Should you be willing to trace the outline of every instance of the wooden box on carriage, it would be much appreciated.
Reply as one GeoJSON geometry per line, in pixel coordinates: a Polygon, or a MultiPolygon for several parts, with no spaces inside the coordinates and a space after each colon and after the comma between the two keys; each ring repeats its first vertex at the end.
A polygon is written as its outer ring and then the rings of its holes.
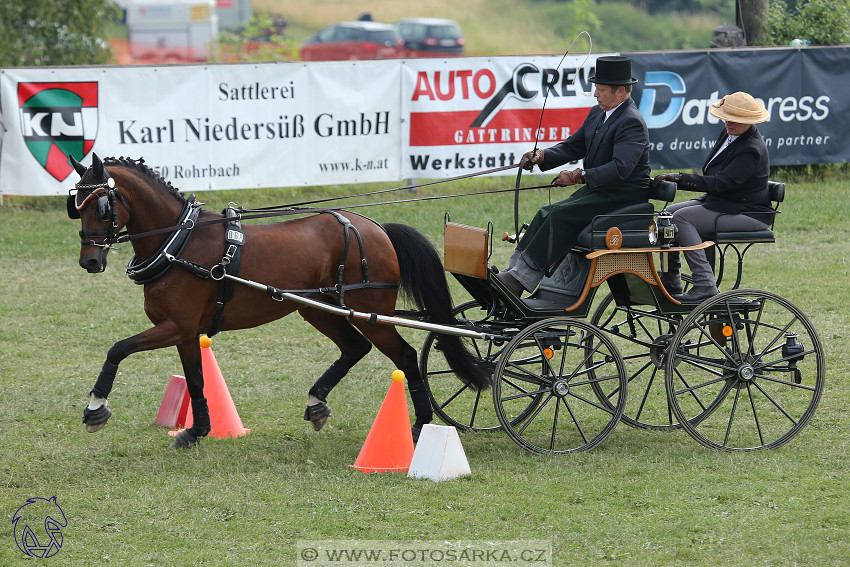
{"type": "Polygon", "coordinates": [[[467,275],[483,279],[487,279],[487,270],[489,235],[487,229],[469,226],[451,222],[447,222],[445,227],[444,242],[444,266],[446,271],[467,275]]]}

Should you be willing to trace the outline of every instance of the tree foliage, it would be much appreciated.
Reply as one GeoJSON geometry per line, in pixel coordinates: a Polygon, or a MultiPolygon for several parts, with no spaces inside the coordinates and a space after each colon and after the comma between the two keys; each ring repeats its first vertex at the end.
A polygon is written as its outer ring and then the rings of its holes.
{"type": "Polygon", "coordinates": [[[796,8],[790,8],[784,1],[775,0],[770,3],[767,20],[762,32],[765,45],[788,45],[794,39],[808,40],[815,45],[834,45],[850,43],[850,4],[845,0],[806,0],[796,3],[796,8]]]}
{"type": "Polygon", "coordinates": [[[298,56],[297,45],[283,35],[287,24],[285,20],[276,19],[266,13],[254,14],[250,21],[239,30],[220,32],[216,41],[214,59],[218,61],[286,61],[297,60],[298,56]]]}
{"type": "Polygon", "coordinates": [[[110,0],[0,0],[0,67],[47,65],[70,65],[101,64],[107,62],[110,52],[106,37],[106,23],[118,14],[118,7],[110,0]]]}

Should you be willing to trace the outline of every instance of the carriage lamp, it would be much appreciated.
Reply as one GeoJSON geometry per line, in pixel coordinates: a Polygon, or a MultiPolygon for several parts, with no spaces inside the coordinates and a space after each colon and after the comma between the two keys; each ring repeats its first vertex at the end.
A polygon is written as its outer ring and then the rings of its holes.
{"type": "Polygon", "coordinates": [[[803,353],[805,349],[803,345],[797,340],[798,334],[794,332],[787,332],[785,335],[786,342],[783,344],[781,352],[783,358],[787,358],[788,368],[793,372],[795,384],[801,384],[802,380],[801,372],[797,367],[797,362],[803,360],[805,355],[803,353]]]}
{"type": "Polygon", "coordinates": [[[657,235],[656,240],[659,244],[661,248],[669,248],[671,244],[676,238],[678,234],[678,230],[676,226],[672,221],[673,216],[665,208],[657,215],[657,227],[656,225],[657,235]]]}

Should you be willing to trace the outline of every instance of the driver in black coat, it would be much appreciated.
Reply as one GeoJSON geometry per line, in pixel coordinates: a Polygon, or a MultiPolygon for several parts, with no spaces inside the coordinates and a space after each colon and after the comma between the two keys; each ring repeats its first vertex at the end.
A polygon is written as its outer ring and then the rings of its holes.
{"type": "Polygon", "coordinates": [[[594,83],[598,105],[593,107],[581,127],[566,140],[546,149],[526,153],[523,157],[524,167],[530,171],[536,163],[545,171],[572,161],[583,160],[583,169],[562,170],[553,182],[560,186],[585,184],[567,198],[540,208],[523,236],[509,262],[509,267],[496,276],[518,296],[523,290],[534,291],[547,270],[557,264],[575,244],[579,232],[590,223],[594,216],[609,213],[622,207],[648,201],[650,183],[649,138],[647,126],[630,95],[632,86],[638,81],[631,76],[631,61],[627,56],[598,57],[596,64],[596,74],[589,79],[594,83]]]}

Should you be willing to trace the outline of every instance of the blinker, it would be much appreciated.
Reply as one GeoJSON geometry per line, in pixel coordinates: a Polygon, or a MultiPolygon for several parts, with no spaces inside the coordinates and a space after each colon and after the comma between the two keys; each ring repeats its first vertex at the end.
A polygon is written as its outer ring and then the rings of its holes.
{"type": "MultiPolygon", "coordinates": [[[[92,192],[86,193],[77,190],[76,195],[69,195],[66,204],[67,213],[70,219],[80,219],[80,212],[92,198],[96,197],[97,201],[96,206],[98,218],[103,221],[110,221],[112,213],[110,201],[110,193],[102,187],[92,192]]],[[[107,184],[111,189],[115,184],[113,179],[110,177],[107,184]]]]}

